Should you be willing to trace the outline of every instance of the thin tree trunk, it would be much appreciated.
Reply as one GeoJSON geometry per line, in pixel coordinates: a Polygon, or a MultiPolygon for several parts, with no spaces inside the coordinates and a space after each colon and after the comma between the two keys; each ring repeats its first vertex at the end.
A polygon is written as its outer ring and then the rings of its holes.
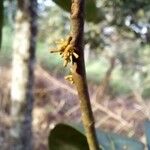
{"type": "Polygon", "coordinates": [[[3,0],[1,0],[0,5],[0,51],[1,49],[2,38],[2,34],[3,22],[3,13],[4,9],[3,4],[3,0]]]}
{"type": "Polygon", "coordinates": [[[11,109],[12,123],[12,127],[10,131],[12,139],[13,144],[11,149],[14,150],[33,150],[32,139],[32,114],[33,102],[34,100],[32,92],[34,78],[34,74],[35,50],[35,41],[37,29],[36,24],[36,11],[37,5],[36,0],[18,0],[18,8],[16,16],[15,31],[13,50],[12,74],[11,95],[11,109]]]}
{"type": "Polygon", "coordinates": [[[91,107],[91,105],[88,90],[86,78],[85,68],[84,59],[83,33],[84,29],[84,0],[72,0],[71,11],[71,34],[72,38],[71,43],[73,46],[75,50],[75,53],[77,53],[79,57],[80,58],[73,58],[73,62],[72,71],[73,79],[78,92],[79,99],[81,111],[82,119],[85,130],[86,135],[90,150],[99,150],[99,147],[96,135],[94,124],[94,119],[91,107]]]}

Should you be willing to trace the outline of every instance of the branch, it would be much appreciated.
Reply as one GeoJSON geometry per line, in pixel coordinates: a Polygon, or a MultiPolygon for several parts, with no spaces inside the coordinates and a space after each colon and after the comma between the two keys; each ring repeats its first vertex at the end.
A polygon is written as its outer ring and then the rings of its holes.
{"type": "Polygon", "coordinates": [[[80,57],[77,58],[73,56],[73,59],[72,70],[71,70],[74,83],[77,89],[78,93],[79,101],[81,110],[81,114],[83,123],[85,130],[85,132],[89,146],[89,149],[92,150],[99,150],[99,147],[97,139],[94,125],[94,119],[91,107],[91,105],[88,90],[86,78],[85,66],[84,61],[84,54],[83,49],[84,51],[83,41],[84,21],[84,0],[72,0],[71,9],[71,35],[72,39],[70,43],[74,49],[76,54],[80,57]]]}

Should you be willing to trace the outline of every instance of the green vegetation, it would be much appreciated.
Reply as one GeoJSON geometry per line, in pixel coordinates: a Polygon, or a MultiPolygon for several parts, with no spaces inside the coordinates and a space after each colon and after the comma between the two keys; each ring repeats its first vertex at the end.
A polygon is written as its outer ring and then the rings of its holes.
{"type": "MultiPolygon", "coordinates": [[[[52,150],[69,150],[67,149],[76,150],[88,150],[88,147],[86,139],[83,128],[81,125],[76,126],[72,126],[64,124],[57,124],[54,129],[52,129],[49,135],[49,140],[48,138],[49,144],[49,149],[52,150]],[[67,134],[66,132],[67,130],[67,134]]],[[[96,131],[99,143],[100,147],[101,145],[102,150],[121,150],[125,149],[130,150],[144,150],[145,148],[144,144],[137,140],[133,138],[128,138],[128,137],[117,134],[110,132],[106,132],[102,130],[98,130],[98,128],[96,131]]],[[[150,137],[148,133],[149,133],[150,127],[150,121],[145,121],[145,132],[147,140],[147,145],[149,150],[150,142],[150,137]]]]}
{"type": "MultiPolygon", "coordinates": [[[[140,57],[137,59],[142,63],[144,63],[141,69],[142,72],[138,75],[142,76],[138,79],[139,80],[134,82],[133,81],[132,88],[130,83],[132,79],[134,74],[140,71],[136,70],[134,72],[132,68],[126,69],[123,71],[121,67],[116,67],[112,75],[112,79],[110,83],[110,86],[114,95],[122,95],[131,93],[132,91],[138,83],[139,81],[139,85],[136,86],[142,86],[143,90],[142,94],[143,98],[148,99],[150,96],[150,91],[149,93],[150,85],[150,79],[149,75],[150,73],[148,67],[149,69],[149,63],[150,49],[149,44],[145,46],[138,49],[138,50],[140,57]]],[[[38,62],[47,68],[48,70],[53,71],[53,70],[60,75],[64,75],[66,72],[62,69],[61,64],[62,63],[60,57],[54,54],[50,54],[50,50],[49,46],[50,44],[44,42],[39,39],[37,43],[37,62],[38,62]]],[[[99,60],[95,60],[89,59],[86,65],[87,76],[88,80],[98,85],[103,78],[109,66],[109,63],[107,59],[103,57],[100,57],[99,60]]],[[[6,64],[4,65],[10,64],[12,53],[12,46],[11,48],[13,37],[13,33],[12,28],[8,27],[10,26],[5,26],[3,29],[3,40],[2,49],[0,53],[0,64],[2,65],[6,64]]],[[[135,56],[133,54],[133,59],[134,57],[138,58],[135,56]]]]}
{"type": "MultiPolygon", "coordinates": [[[[89,86],[92,105],[94,111],[96,127],[100,127],[96,132],[99,144],[103,150],[144,150],[144,148],[150,149],[150,120],[142,121],[149,118],[150,90],[150,21],[150,0],[140,0],[106,0],[96,1],[86,0],[85,7],[85,21],[84,39],[86,64],[87,80],[89,86]],[[102,128],[125,134],[133,137],[131,138],[110,132],[105,132],[102,128]],[[110,58],[115,58],[114,66],[110,58]],[[145,135],[147,142],[142,142],[145,135]],[[140,138],[137,141],[133,136],[140,138]],[[145,131],[141,130],[145,125],[145,131]],[[120,124],[116,126],[117,122],[120,124]],[[111,66],[113,66],[111,71],[111,66]]],[[[36,61],[39,66],[37,69],[37,73],[34,93],[36,98],[35,106],[37,110],[33,113],[40,116],[39,123],[33,119],[34,123],[39,127],[35,131],[40,129],[44,133],[46,138],[51,122],[55,124],[59,120],[67,121],[72,119],[73,111],[78,114],[78,105],[74,101],[76,93],[72,86],[58,80],[64,76],[71,73],[72,83],[74,74],[74,79],[79,79],[77,90],[81,95],[79,99],[85,100],[81,108],[85,109],[84,105],[90,98],[85,98],[84,92],[88,91],[86,88],[86,81],[83,81],[84,77],[82,68],[84,65],[80,61],[84,58],[79,59],[71,52],[67,55],[59,54],[66,60],[66,55],[69,59],[68,68],[62,68],[62,61],[61,57],[55,54],[49,53],[57,48],[59,39],[63,39],[70,35],[70,30],[73,31],[70,21],[70,11],[71,0],[50,0],[50,4],[46,4],[46,0],[38,1],[38,30],[36,54],[36,61]],[[71,69],[77,64],[77,69],[71,69]],[[74,59],[70,59],[70,55],[72,55],[74,59]],[[42,119],[41,114],[45,115],[42,119]],[[67,89],[70,89],[66,92],[63,92],[67,89]],[[58,78],[53,77],[55,74],[58,78]],[[45,68],[40,68],[40,65],[45,68]],[[70,62],[75,62],[74,64],[70,62]]],[[[0,66],[5,66],[4,71],[0,68],[3,80],[0,85],[0,103],[6,107],[7,115],[10,118],[10,89],[9,85],[10,79],[10,67],[13,55],[13,41],[16,33],[14,33],[15,15],[17,8],[17,1],[7,0],[3,0],[4,5],[0,4],[0,66]],[[8,102],[4,101],[8,98],[8,102]],[[7,75],[5,78],[5,72],[7,75]]],[[[87,150],[89,149],[86,137],[82,125],[79,127],[70,126],[65,124],[58,124],[50,132],[48,141],[50,150],[87,150]]],[[[70,49],[79,57],[83,53],[78,53],[82,44],[82,40],[78,42],[69,42],[70,49]]],[[[94,120],[86,125],[92,124],[94,130],[94,120]]],[[[79,114],[75,115],[75,119],[79,119],[79,114]]],[[[63,48],[64,54],[68,45],[63,48]]],[[[45,140],[41,141],[47,146],[45,140]]],[[[2,117],[6,115],[2,111],[2,117]]],[[[71,35],[76,35],[75,33],[71,32],[71,35]]],[[[82,32],[79,38],[82,39],[82,32]]],[[[81,25],[78,29],[82,29],[81,25]]],[[[32,1],[28,0],[29,4],[32,1]]],[[[78,28],[75,25],[75,30],[78,28]]],[[[89,108],[92,106],[89,103],[89,108]]],[[[83,114],[80,116],[87,116],[83,114]]],[[[3,107],[2,110],[6,111],[3,107]]],[[[40,133],[34,133],[38,135],[40,133]]]]}
{"type": "Polygon", "coordinates": [[[2,47],[0,53],[0,64],[7,64],[5,65],[9,64],[12,56],[12,41],[13,35],[12,30],[9,26],[5,26],[3,29],[3,34],[2,47]]]}

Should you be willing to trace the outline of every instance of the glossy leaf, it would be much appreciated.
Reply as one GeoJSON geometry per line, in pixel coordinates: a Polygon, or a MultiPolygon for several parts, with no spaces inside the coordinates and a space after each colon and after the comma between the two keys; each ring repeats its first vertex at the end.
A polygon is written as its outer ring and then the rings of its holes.
{"type": "MultiPolygon", "coordinates": [[[[104,17],[102,11],[100,11],[96,6],[96,4],[95,0],[86,0],[85,3],[85,15],[86,21],[91,22],[97,23],[101,21],[104,17]]],[[[71,8],[71,0],[53,0],[56,4],[66,11],[70,12],[71,8]]]]}
{"type": "MultiPolygon", "coordinates": [[[[137,140],[133,138],[128,138],[128,137],[113,133],[109,132],[107,132],[100,130],[97,129],[96,132],[99,144],[99,145],[102,149],[103,150],[144,150],[144,144],[137,140]]],[[[75,128],[84,134],[84,130],[82,126],[80,125],[76,126],[74,126],[75,128]]]]}
{"type": "Polygon", "coordinates": [[[49,149],[52,150],[89,150],[87,141],[85,135],[80,132],[74,128],[68,125],[64,124],[59,124],[55,126],[55,127],[50,133],[48,141],[49,143],[49,149]]]}
{"type": "MultiPolygon", "coordinates": [[[[75,128],[72,127],[68,125],[62,124],[58,124],[51,132],[49,136],[49,146],[50,150],[69,150],[67,149],[74,150],[80,150],[80,149],[84,150],[88,150],[88,145],[86,139],[86,138],[84,135],[84,131],[82,125],[74,126],[75,128]]],[[[102,149],[103,150],[144,150],[144,144],[137,140],[132,138],[130,138],[120,135],[113,133],[107,132],[100,130],[96,130],[99,145],[102,149]]]]}
{"type": "Polygon", "coordinates": [[[148,150],[150,150],[150,121],[148,120],[144,122],[145,129],[145,133],[147,141],[147,144],[148,150]]]}

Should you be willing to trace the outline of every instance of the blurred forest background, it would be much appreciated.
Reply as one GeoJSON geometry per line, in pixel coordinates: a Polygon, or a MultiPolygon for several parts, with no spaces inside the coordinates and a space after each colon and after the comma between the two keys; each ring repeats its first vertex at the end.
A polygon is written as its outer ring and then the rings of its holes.
{"type": "MultiPolygon", "coordinates": [[[[85,56],[87,76],[88,83],[92,106],[96,122],[96,128],[101,128],[107,131],[112,131],[140,139],[142,142],[146,142],[143,133],[143,121],[150,118],[150,44],[150,0],[102,0],[95,2],[95,5],[87,5],[86,11],[85,34],[85,56]]],[[[36,44],[36,59],[34,93],[35,99],[33,109],[33,135],[34,145],[36,150],[47,150],[47,142],[48,130],[52,128],[57,122],[77,123],[81,122],[79,107],[74,87],[64,80],[64,76],[68,71],[63,68],[60,57],[50,53],[50,49],[54,49],[56,46],[55,42],[62,38],[66,37],[69,33],[70,27],[69,13],[67,12],[68,8],[65,0],[63,6],[59,0],[38,0],[37,20],[38,32],[36,44]]],[[[0,53],[0,149],[5,150],[9,150],[9,136],[8,132],[11,126],[10,107],[11,73],[14,33],[15,16],[17,8],[17,1],[13,0],[4,0],[4,15],[2,45],[0,53]]]]}

